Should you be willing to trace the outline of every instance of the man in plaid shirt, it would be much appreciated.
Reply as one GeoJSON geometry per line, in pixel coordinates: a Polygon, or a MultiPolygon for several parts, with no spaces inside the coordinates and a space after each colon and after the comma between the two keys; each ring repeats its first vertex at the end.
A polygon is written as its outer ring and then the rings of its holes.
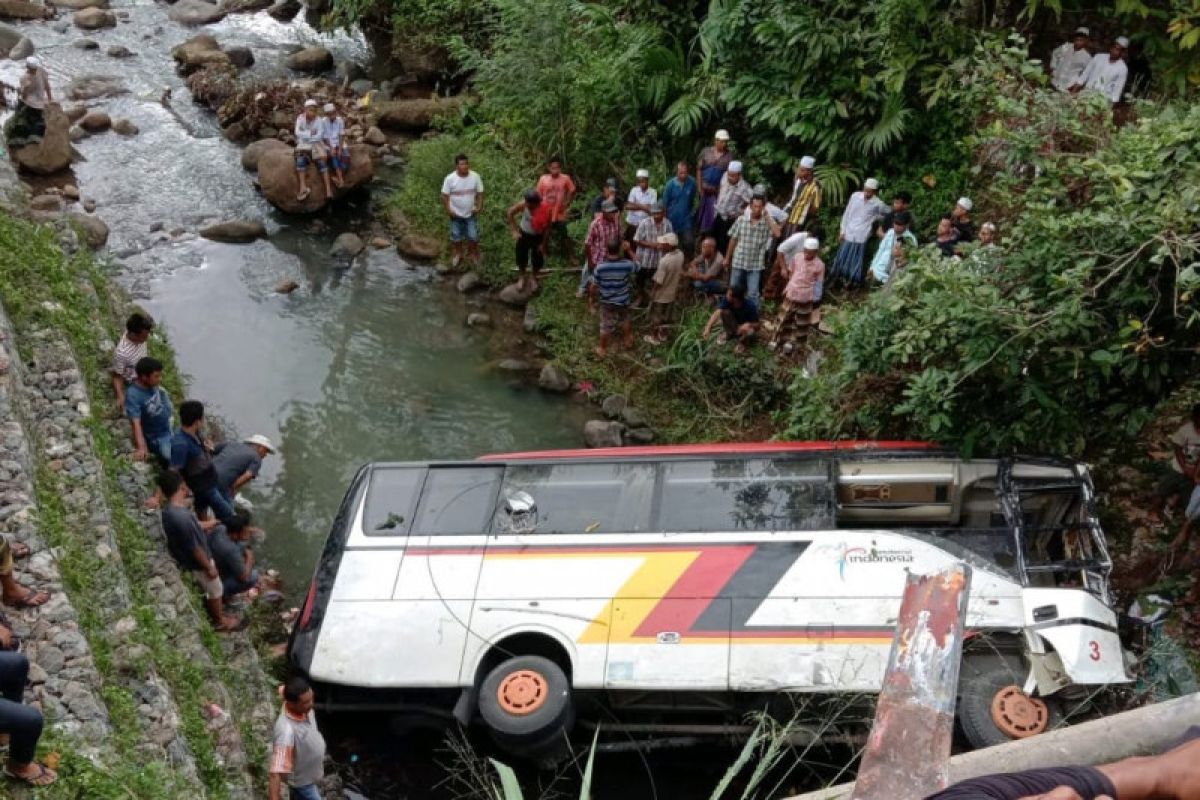
{"type": "Polygon", "coordinates": [[[731,285],[742,287],[751,301],[757,304],[760,294],[762,275],[765,265],[767,252],[774,238],[780,236],[781,228],[765,210],[766,202],[763,197],[754,197],[750,205],[750,215],[738,217],[729,232],[730,239],[725,262],[731,265],[731,285]]]}

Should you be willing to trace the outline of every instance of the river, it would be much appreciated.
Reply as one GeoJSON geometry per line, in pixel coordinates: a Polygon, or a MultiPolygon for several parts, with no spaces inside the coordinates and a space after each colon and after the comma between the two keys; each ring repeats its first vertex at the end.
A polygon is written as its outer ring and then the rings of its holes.
{"type": "MultiPolygon", "coordinates": [[[[247,494],[255,506],[256,522],[268,532],[260,556],[282,572],[293,598],[304,589],[335,509],[354,471],[364,462],[382,460],[465,459],[500,450],[578,446],[581,421],[578,408],[489,368],[493,333],[466,329],[467,302],[430,268],[407,265],[393,248],[370,250],[348,269],[328,256],[337,233],[366,226],[369,202],[360,199],[312,220],[281,215],[255,192],[251,175],[240,167],[240,148],[223,138],[211,112],[193,104],[169,54],[172,46],[199,32],[168,21],[164,6],[152,2],[118,3],[113,9],[130,17],[113,29],[89,32],[50,23],[22,24],[60,93],[71,79],[88,73],[120,76],[130,93],[92,101],[88,105],[134,121],[141,133],[132,139],[109,133],[88,137],[75,145],[86,159],[73,168],[79,187],[111,229],[108,248],[122,264],[118,279],[168,332],[190,390],[223,424],[242,435],[263,433],[279,446],[247,494]],[[271,238],[251,245],[220,244],[196,238],[194,232],[208,223],[241,218],[264,219],[271,238]],[[292,295],[276,294],[275,286],[287,278],[301,285],[292,295]],[[135,52],[132,58],[116,59],[104,54],[114,44],[135,52]],[[86,37],[99,43],[99,49],[82,50],[71,43],[86,37]],[[172,88],[171,112],[159,102],[165,87],[172,88]]],[[[367,64],[371,52],[360,36],[320,34],[300,17],[287,25],[263,13],[232,16],[205,29],[226,46],[247,45],[257,57],[251,76],[280,76],[289,45],[320,43],[340,58],[367,64]]],[[[403,177],[397,168],[384,168],[371,191],[379,198],[403,177]]],[[[15,85],[20,65],[4,61],[0,78],[15,85]]]]}

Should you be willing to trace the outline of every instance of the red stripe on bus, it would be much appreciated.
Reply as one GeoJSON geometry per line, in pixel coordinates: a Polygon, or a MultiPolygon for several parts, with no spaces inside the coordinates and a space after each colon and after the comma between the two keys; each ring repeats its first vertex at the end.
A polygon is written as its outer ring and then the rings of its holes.
{"type": "Polygon", "coordinates": [[[661,631],[672,631],[690,632],[693,626],[720,591],[757,548],[753,545],[743,545],[736,547],[706,548],[685,571],[635,630],[632,636],[652,636],[661,631]]]}
{"type": "Polygon", "coordinates": [[[525,451],[483,455],[478,460],[484,461],[521,460],[565,458],[666,456],[685,455],[772,454],[794,452],[817,452],[824,451],[839,452],[929,450],[939,448],[938,444],[919,441],[895,440],[878,441],[862,440],[841,441],[800,441],[741,443],[724,443],[608,448],[525,451]]]}

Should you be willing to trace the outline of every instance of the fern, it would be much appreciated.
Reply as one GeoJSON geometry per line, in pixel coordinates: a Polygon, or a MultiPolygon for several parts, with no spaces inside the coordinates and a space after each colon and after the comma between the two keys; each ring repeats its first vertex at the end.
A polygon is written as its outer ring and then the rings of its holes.
{"type": "Polygon", "coordinates": [[[904,134],[913,110],[905,105],[903,98],[897,95],[890,95],[883,105],[881,117],[872,127],[855,137],[855,143],[862,153],[871,156],[878,156],[890,146],[900,141],[904,134]]]}

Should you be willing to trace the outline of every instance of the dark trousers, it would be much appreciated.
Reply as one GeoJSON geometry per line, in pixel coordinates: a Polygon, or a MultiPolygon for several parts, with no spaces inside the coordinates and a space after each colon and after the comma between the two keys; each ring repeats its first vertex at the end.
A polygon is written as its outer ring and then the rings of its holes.
{"type": "Polygon", "coordinates": [[[38,710],[22,703],[29,667],[28,659],[22,654],[11,652],[0,652],[0,732],[11,735],[9,759],[16,764],[27,764],[34,760],[38,741],[43,727],[43,716],[38,710]]]}
{"type": "Polygon", "coordinates": [[[234,509],[231,502],[227,500],[220,488],[214,485],[201,491],[193,489],[194,501],[194,509],[197,517],[203,519],[210,508],[218,519],[222,524],[228,524],[234,515],[234,509]]]}
{"type": "Polygon", "coordinates": [[[542,251],[543,236],[521,231],[518,239],[515,244],[515,254],[517,266],[522,273],[531,265],[534,273],[540,272],[544,266],[544,255],[542,251]]]}
{"type": "Polygon", "coordinates": [[[729,339],[739,338],[745,342],[751,341],[754,337],[753,333],[743,336],[739,335],[738,330],[740,326],[731,310],[725,309],[721,311],[721,323],[726,334],[729,339]]]}
{"type": "Polygon", "coordinates": [[[716,240],[718,252],[723,255],[727,252],[729,241],[729,233],[730,229],[736,220],[736,216],[732,219],[726,219],[719,216],[715,219],[712,233],[716,240]]]}

